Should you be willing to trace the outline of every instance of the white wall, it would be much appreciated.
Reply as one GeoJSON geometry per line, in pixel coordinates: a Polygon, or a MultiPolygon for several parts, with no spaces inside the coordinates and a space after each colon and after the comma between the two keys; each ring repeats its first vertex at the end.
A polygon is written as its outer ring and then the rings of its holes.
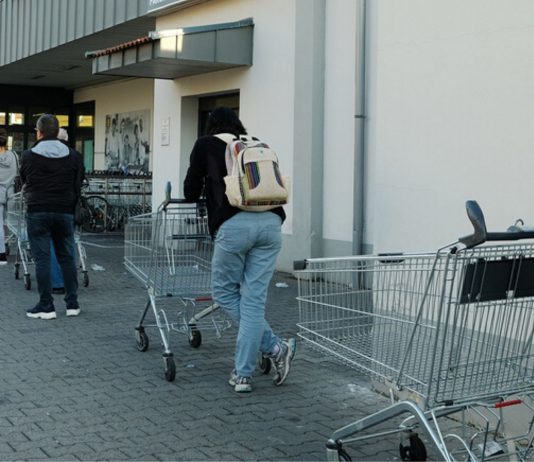
{"type": "MultiPolygon", "coordinates": [[[[101,169],[105,169],[105,129],[106,115],[111,114],[148,109],[150,110],[151,118],[154,113],[154,84],[152,79],[133,79],[129,80],[78,89],[74,93],[74,104],[90,101],[95,101],[95,170],[101,169]]],[[[153,127],[151,127],[151,149],[153,144],[153,127]]]]}
{"type": "Polygon", "coordinates": [[[376,252],[403,250],[432,250],[470,231],[464,208],[465,199],[477,199],[485,212],[489,228],[503,230],[519,216],[534,225],[531,184],[534,159],[534,132],[532,112],[534,91],[534,2],[527,0],[502,1],[498,0],[415,0],[405,1],[369,0],[368,97],[368,155],[367,223],[366,242],[372,244],[376,252]]]}
{"type": "MultiPolygon", "coordinates": [[[[181,133],[181,106],[183,97],[201,96],[233,90],[240,90],[240,116],[249,133],[267,141],[277,152],[284,172],[292,176],[294,51],[294,16],[292,3],[285,0],[221,0],[195,6],[157,19],[157,30],[229,22],[253,16],[255,24],[253,66],[178,79],[174,81],[155,80],[155,112],[154,117],[156,142],[154,146],[154,167],[156,188],[168,180],[172,181],[175,197],[182,194],[180,159],[184,156],[188,158],[197,133],[181,133]],[[167,118],[171,118],[171,140],[169,146],[162,146],[157,142],[162,121],[167,118]]],[[[291,233],[292,221],[291,206],[287,206],[288,218],[283,229],[285,233],[291,233]]],[[[162,199],[155,190],[154,202],[162,199]]]]}

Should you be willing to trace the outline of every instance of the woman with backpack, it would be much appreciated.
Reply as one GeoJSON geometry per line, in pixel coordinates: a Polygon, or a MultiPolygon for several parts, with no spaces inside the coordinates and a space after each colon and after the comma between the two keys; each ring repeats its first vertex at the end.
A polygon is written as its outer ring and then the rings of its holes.
{"type": "Polygon", "coordinates": [[[244,126],[232,109],[220,106],[211,112],[207,125],[207,136],[200,137],[195,143],[190,158],[190,164],[184,183],[184,196],[187,201],[197,202],[204,190],[206,195],[209,231],[215,241],[212,263],[212,283],[214,300],[239,324],[233,370],[230,376],[229,383],[236,392],[252,392],[251,378],[256,366],[258,351],[270,359],[275,369],[274,383],[277,387],[286,380],[296,348],[295,339],[284,339],[275,335],[265,319],[265,306],[268,287],[274,272],[276,260],[281,248],[281,226],[286,214],[281,206],[268,211],[256,212],[244,211],[230,205],[226,196],[224,178],[227,174],[225,155],[227,143],[220,134],[238,136],[247,134],[244,126]]]}
{"type": "Polygon", "coordinates": [[[5,242],[5,218],[7,199],[13,192],[14,184],[17,173],[18,163],[15,152],[7,150],[7,135],[5,131],[1,131],[0,134],[0,265],[7,265],[7,260],[5,242]]]}

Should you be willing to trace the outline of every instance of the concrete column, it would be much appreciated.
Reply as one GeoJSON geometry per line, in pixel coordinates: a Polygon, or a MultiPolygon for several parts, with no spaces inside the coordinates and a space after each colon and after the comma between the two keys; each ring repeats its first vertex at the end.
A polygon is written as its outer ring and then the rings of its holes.
{"type": "MultiPolygon", "coordinates": [[[[295,0],[295,7],[295,92],[293,190],[293,234],[286,237],[285,244],[288,251],[284,253],[286,259],[298,259],[322,256],[323,194],[323,144],[324,120],[325,25],[325,0],[295,0]]],[[[292,261],[279,261],[279,268],[292,268],[292,261]]]]}

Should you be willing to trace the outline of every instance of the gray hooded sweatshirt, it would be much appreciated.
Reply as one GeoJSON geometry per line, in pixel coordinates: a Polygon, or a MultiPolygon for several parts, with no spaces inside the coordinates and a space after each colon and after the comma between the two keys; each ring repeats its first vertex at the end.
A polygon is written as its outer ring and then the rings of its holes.
{"type": "Polygon", "coordinates": [[[7,151],[0,154],[0,204],[5,204],[7,200],[8,195],[11,195],[13,191],[14,183],[18,168],[18,162],[16,156],[16,154],[11,151],[7,151]]]}

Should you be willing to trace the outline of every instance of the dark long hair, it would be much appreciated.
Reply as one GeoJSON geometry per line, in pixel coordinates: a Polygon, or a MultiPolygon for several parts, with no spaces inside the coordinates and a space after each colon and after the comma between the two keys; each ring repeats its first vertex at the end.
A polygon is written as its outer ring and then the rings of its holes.
{"type": "Polygon", "coordinates": [[[214,135],[220,133],[230,133],[236,136],[247,134],[246,130],[242,123],[236,114],[231,108],[225,107],[217,107],[210,113],[206,127],[206,135],[214,135]]]}

